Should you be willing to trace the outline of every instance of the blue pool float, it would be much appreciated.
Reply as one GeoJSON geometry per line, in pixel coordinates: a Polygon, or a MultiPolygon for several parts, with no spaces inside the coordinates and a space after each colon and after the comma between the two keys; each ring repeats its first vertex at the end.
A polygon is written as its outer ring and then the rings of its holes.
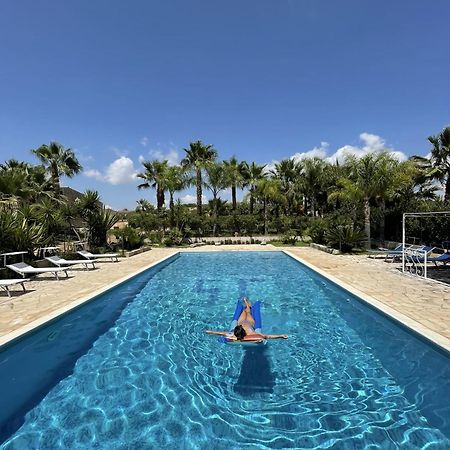
{"type": "MultiPolygon", "coordinates": [[[[261,302],[257,300],[251,307],[252,315],[255,321],[255,333],[261,333],[262,324],[261,313],[261,302]]],[[[232,321],[229,329],[232,333],[234,329],[237,326],[239,318],[244,308],[243,302],[238,299],[232,321]]],[[[262,340],[253,342],[251,341],[238,341],[230,339],[225,336],[221,336],[217,339],[222,343],[234,344],[249,345],[253,345],[258,344],[262,342],[262,340]]]]}

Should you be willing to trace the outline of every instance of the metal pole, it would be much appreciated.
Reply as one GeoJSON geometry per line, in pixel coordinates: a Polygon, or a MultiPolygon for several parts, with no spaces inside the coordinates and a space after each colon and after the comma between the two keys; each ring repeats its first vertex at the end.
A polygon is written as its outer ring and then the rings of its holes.
{"type": "Polygon", "coordinates": [[[405,219],[406,214],[404,213],[403,212],[402,227],[402,271],[404,274],[405,270],[405,242],[406,238],[405,225],[405,219]]]}
{"type": "Polygon", "coordinates": [[[424,267],[424,278],[427,279],[427,252],[428,254],[427,250],[425,250],[424,261],[425,266],[424,267]]]}

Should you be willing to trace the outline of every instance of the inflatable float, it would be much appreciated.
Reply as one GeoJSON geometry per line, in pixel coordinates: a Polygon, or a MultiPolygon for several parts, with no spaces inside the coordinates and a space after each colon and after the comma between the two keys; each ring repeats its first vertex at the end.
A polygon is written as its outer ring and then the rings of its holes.
{"type": "MultiPolygon", "coordinates": [[[[222,336],[218,338],[219,342],[231,344],[250,345],[260,344],[265,340],[259,337],[254,339],[248,338],[243,341],[236,340],[232,338],[234,329],[238,324],[238,320],[244,308],[244,306],[241,300],[238,300],[236,306],[232,321],[229,328],[230,332],[230,336],[222,336]]],[[[261,327],[262,329],[261,308],[261,302],[257,300],[251,307],[252,315],[255,321],[255,333],[262,334],[261,327]]]]}

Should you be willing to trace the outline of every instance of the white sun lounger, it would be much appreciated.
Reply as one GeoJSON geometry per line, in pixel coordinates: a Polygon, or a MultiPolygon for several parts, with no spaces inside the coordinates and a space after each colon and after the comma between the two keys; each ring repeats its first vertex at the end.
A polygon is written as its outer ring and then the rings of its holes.
{"type": "Polygon", "coordinates": [[[24,282],[31,281],[28,279],[2,279],[4,280],[0,280],[0,288],[1,288],[7,292],[8,297],[11,297],[11,293],[9,289],[9,286],[20,284],[22,287],[24,292],[26,292],[25,285],[24,287],[24,282]]]}
{"type": "Polygon", "coordinates": [[[93,254],[90,252],[86,251],[81,251],[76,252],[87,259],[91,260],[96,258],[98,259],[103,258],[107,258],[111,259],[112,262],[118,262],[118,254],[116,253],[102,254],[93,254]]]}
{"type": "Polygon", "coordinates": [[[86,270],[88,270],[90,265],[92,269],[95,269],[95,263],[99,261],[95,260],[67,260],[56,255],[54,256],[45,257],[46,260],[59,267],[63,267],[75,265],[79,264],[83,265],[86,270]]]}
{"type": "Polygon", "coordinates": [[[34,267],[22,262],[23,263],[18,263],[7,265],[8,268],[23,276],[25,278],[26,275],[35,275],[47,273],[53,273],[59,281],[59,274],[63,271],[68,278],[67,268],[38,268],[34,267]]]}

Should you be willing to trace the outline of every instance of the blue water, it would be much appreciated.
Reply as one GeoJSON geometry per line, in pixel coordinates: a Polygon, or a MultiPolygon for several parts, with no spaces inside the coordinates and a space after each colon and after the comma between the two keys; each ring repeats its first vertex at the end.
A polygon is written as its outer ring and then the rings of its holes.
{"type": "Polygon", "coordinates": [[[4,449],[248,449],[271,448],[384,449],[450,449],[450,359],[448,354],[428,344],[284,254],[276,252],[184,254],[103,295],[96,300],[22,340],[0,353],[1,435],[4,449]],[[263,330],[267,333],[288,333],[289,339],[252,347],[239,347],[217,343],[217,337],[204,335],[204,329],[225,330],[230,322],[236,299],[245,294],[252,300],[262,299],[263,330]]]}

